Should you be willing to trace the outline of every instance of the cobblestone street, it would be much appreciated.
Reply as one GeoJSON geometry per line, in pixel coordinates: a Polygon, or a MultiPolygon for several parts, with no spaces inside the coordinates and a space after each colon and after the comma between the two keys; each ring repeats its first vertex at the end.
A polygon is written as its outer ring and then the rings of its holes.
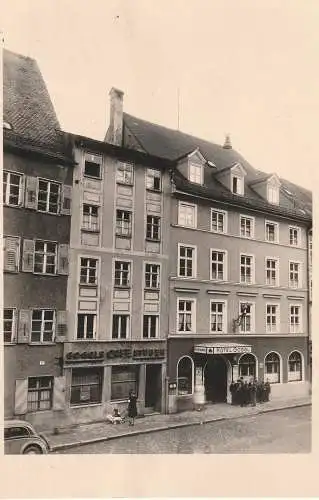
{"type": "Polygon", "coordinates": [[[175,429],[137,436],[125,437],[114,440],[96,444],[77,447],[61,452],[66,454],[113,453],[138,453],[228,453],[309,453],[311,449],[311,407],[302,407],[253,416],[245,417],[227,421],[209,423],[198,426],[175,429]]]}

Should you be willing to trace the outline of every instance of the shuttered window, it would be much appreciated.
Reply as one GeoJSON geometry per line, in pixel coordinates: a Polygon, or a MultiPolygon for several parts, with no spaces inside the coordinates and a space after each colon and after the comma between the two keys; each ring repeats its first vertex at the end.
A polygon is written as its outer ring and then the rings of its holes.
{"type": "Polygon", "coordinates": [[[12,172],[8,172],[4,171],[3,174],[3,204],[11,206],[19,206],[22,204],[23,192],[23,175],[12,172]]]}
{"type": "Polygon", "coordinates": [[[34,273],[49,274],[56,274],[57,258],[57,244],[52,242],[35,241],[34,269],[34,273]]]}
{"type": "Polygon", "coordinates": [[[41,179],[38,179],[38,190],[37,209],[40,211],[55,214],[59,213],[60,196],[61,188],[60,184],[54,182],[41,179]]]}
{"type": "Polygon", "coordinates": [[[34,411],[39,411],[48,410],[52,408],[53,393],[53,377],[46,376],[44,377],[32,377],[28,378],[28,385],[27,406],[27,410],[31,412],[34,411]]]}
{"type": "Polygon", "coordinates": [[[55,326],[55,311],[53,310],[36,309],[32,311],[31,339],[31,342],[40,343],[54,342],[55,326]]]}
{"type": "Polygon", "coordinates": [[[20,238],[12,236],[4,236],[4,271],[14,272],[18,272],[19,270],[20,243],[20,238]]]}

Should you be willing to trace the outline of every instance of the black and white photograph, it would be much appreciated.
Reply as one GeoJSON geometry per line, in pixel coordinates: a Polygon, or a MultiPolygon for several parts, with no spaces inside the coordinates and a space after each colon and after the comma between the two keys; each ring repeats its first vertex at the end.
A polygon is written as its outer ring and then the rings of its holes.
{"type": "Polygon", "coordinates": [[[318,95],[318,2],[185,1],[31,1],[9,2],[2,15],[3,145],[3,402],[5,455],[191,455],[312,454],[312,285],[313,189],[316,184],[318,95]]]}

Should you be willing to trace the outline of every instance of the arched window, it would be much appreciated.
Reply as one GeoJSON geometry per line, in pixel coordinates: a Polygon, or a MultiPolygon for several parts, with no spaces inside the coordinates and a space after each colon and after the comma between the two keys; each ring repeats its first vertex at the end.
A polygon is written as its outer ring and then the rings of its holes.
{"type": "Polygon", "coordinates": [[[296,351],[291,353],[288,359],[288,381],[298,381],[302,380],[302,361],[301,354],[296,351]]]}
{"type": "Polygon", "coordinates": [[[265,380],[267,380],[267,378],[270,383],[280,383],[280,359],[278,354],[273,352],[267,355],[265,359],[265,380]]]}
{"type": "Polygon", "coordinates": [[[256,378],[256,361],[255,357],[251,354],[245,354],[240,358],[239,363],[239,376],[241,377],[250,379],[251,377],[256,378]]]}
{"type": "Polygon", "coordinates": [[[177,394],[182,395],[193,394],[193,362],[190,357],[184,355],[179,361],[177,367],[177,394]]]}

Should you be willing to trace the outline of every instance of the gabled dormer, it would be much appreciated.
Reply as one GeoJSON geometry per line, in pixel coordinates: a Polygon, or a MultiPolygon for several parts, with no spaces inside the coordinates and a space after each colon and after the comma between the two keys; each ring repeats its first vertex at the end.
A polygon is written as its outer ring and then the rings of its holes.
{"type": "Polygon", "coordinates": [[[247,173],[243,166],[239,162],[232,165],[223,169],[216,173],[216,179],[234,194],[240,196],[244,196],[245,192],[244,186],[245,184],[245,177],[247,173]]]}
{"type": "Polygon", "coordinates": [[[213,167],[215,166],[210,162],[208,163],[204,156],[200,152],[199,148],[195,149],[195,150],[179,159],[177,167],[180,172],[187,178],[189,182],[200,185],[204,185],[204,170],[206,163],[213,167]]]}
{"type": "Polygon", "coordinates": [[[259,195],[269,203],[275,205],[279,205],[279,197],[281,182],[276,174],[271,174],[251,182],[250,185],[259,195]]]}

